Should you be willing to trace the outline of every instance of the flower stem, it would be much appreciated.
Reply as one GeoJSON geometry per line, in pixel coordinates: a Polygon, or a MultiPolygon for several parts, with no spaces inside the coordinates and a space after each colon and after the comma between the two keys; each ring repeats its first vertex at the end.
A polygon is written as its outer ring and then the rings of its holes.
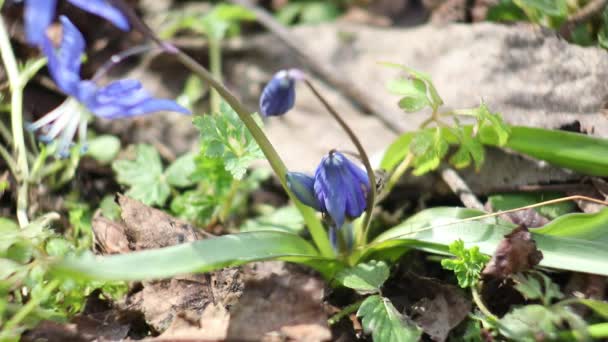
{"type": "MultiPolygon", "coordinates": [[[[219,83],[223,83],[222,68],[221,43],[219,39],[209,37],[209,65],[210,71],[213,76],[219,83]]],[[[218,113],[220,109],[220,100],[221,98],[216,90],[212,88],[210,95],[210,101],[211,113],[218,113]]]]}
{"type": "Polygon", "coordinates": [[[321,254],[326,257],[334,257],[334,253],[325,230],[313,209],[301,203],[288,188],[286,178],[287,169],[282,160],[266,136],[250,114],[239,100],[226,88],[210,74],[210,72],[188,55],[180,50],[176,49],[175,55],[180,62],[196,74],[218,92],[221,97],[235,110],[241,120],[250,132],[264,154],[277,177],[290,198],[294,202],[304,219],[314,241],[321,254]]]}
{"type": "Polygon", "coordinates": [[[337,323],[343,318],[357,311],[363,302],[363,300],[360,300],[347,306],[343,309],[328,319],[328,325],[332,326],[333,325],[337,323]]]}
{"type": "Polygon", "coordinates": [[[474,302],[480,310],[487,318],[493,322],[499,321],[498,317],[493,314],[487,307],[484,303],[482,298],[479,292],[477,287],[481,285],[479,284],[471,286],[471,290],[473,299],[474,302]]]}
{"type": "Polygon", "coordinates": [[[18,183],[17,200],[17,217],[19,224],[23,229],[29,222],[27,215],[28,199],[28,187],[29,169],[23,129],[23,93],[24,83],[20,75],[18,66],[10,41],[3,18],[0,15],[0,53],[9,82],[11,93],[11,127],[13,138],[13,152],[16,157],[16,168],[14,176],[18,183]]]}
{"type": "Polygon", "coordinates": [[[362,225],[361,233],[357,238],[357,244],[366,244],[367,232],[371,219],[376,197],[376,183],[375,174],[370,161],[365,150],[356,135],[348,125],[337,112],[316,89],[308,79],[305,79],[304,82],[318,99],[319,99],[326,109],[338,123],[346,133],[356,148],[364,165],[369,181],[370,191],[366,199],[367,201],[366,210],[362,225]]]}

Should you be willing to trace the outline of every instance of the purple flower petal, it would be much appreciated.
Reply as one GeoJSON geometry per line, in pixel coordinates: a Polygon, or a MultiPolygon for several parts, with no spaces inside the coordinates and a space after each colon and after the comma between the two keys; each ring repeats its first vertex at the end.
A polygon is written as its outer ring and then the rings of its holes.
{"type": "Polygon", "coordinates": [[[56,0],[27,0],[25,3],[24,15],[25,33],[27,42],[33,45],[40,45],[46,37],[45,33],[47,28],[51,23],[55,14],[56,0]]]}
{"type": "Polygon", "coordinates": [[[130,30],[129,22],[126,16],[118,9],[105,0],[67,0],[72,4],[86,11],[97,15],[113,23],[115,26],[124,31],[130,30]]]}
{"type": "Polygon", "coordinates": [[[265,87],[260,97],[260,111],[263,116],[276,116],[283,115],[293,107],[295,102],[295,82],[293,77],[291,77],[289,71],[283,70],[276,74],[265,87]]]}
{"type": "Polygon", "coordinates": [[[288,172],[286,175],[287,185],[294,194],[302,203],[315,209],[320,210],[319,205],[315,196],[314,187],[314,178],[305,174],[297,172],[288,172]]]}
{"type": "Polygon", "coordinates": [[[80,81],[80,75],[81,57],[84,51],[85,43],[83,36],[67,17],[61,15],[60,20],[63,26],[63,34],[61,43],[58,51],[54,48],[51,41],[45,37],[42,41],[41,47],[48,60],[48,68],[51,75],[61,90],[70,95],[74,95],[77,90],[77,86],[80,81]]]}

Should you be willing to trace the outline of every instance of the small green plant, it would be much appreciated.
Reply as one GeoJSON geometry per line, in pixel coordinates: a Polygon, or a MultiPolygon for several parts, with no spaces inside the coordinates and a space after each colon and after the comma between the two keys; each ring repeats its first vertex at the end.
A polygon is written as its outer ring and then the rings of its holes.
{"type": "Polygon", "coordinates": [[[480,253],[479,248],[475,246],[470,249],[465,249],[464,242],[460,239],[449,245],[449,252],[453,254],[456,258],[452,259],[444,259],[440,262],[443,268],[454,271],[458,281],[459,286],[463,288],[467,288],[475,286],[477,283],[481,272],[486,263],[491,259],[488,256],[480,253]]]}

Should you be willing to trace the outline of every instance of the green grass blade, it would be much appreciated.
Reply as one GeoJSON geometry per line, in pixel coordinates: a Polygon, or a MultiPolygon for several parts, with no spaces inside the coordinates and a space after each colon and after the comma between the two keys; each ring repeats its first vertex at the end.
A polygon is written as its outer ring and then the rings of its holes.
{"type": "MultiPolygon", "coordinates": [[[[378,236],[367,249],[361,253],[361,260],[370,256],[395,247],[412,248],[418,248],[446,255],[448,245],[457,239],[462,239],[467,247],[478,246],[481,252],[492,255],[497,245],[515,226],[509,223],[494,218],[458,223],[450,223],[461,219],[478,216],[484,214],[480,211],[463,208],[445,208],[441,207],[425,210],[413,216],[399,225],[378,236]]],[[[563,217],[559,227],[571,226],[572,230],[576,228],[575,224],[581,224],[581,220],[598,222],[593,229],[585,228],[585,234],[573,234],[566,236],[562,233],[553,235],[550,231],[556,228],[548,227],[545,232],[533,230],[533,235],[538,247],[543,253],[544,257],[540,265],[559,269],[605,275],[608,276],[608,250],[605,246],[605,242],[608,237],[608,231],[597,215],[581,214],[587,216],[578,216],[568,215],[563,217]]]]}
{"type": "Polygon", "coordinates": [[[58,261],[52,265],[52,271],[57,275],[81,279],[114,280],[139,280],[165,278],[180,274],[211,271],[230,266],[236,266],[255,261],[275,259],[304,263],[310,265],[326,275],[332,274],[339,266],[335,260],[323,258],[311,244],[297,235],[282,232],[270,231],[260,231],[228,235],[158,249],[146,250],[125,254],[97,257],[89,254],[77,257],[69,257],[58,261]]]}

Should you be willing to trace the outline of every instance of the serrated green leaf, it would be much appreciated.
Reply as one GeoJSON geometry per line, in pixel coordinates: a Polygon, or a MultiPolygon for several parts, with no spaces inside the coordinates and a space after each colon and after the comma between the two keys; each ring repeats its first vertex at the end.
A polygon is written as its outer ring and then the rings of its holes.
{"type": "Polygon", "coordinates": [[[578,299],[577,302],[578,302],[585,305],[591,309],[596,313],[605,319],[608,319],[608,302],[598,300],[590,299],[578,299]]]}
{"type": "Polygon", "coordinates": [[[513,279],[516,283],[515,287],[527,300],[541,300],[545,306],[549,306],[554,300],[561,299],[564,297],[557,284],[553,283],[551,279],[545,275],[539,272],[527,275],[523,275],[519,274],[514,276],[513,279]],[[542,285],[541,283],[538,278],[542,279],[542,285]]]}
{"type": "Polygon", "coordinates": [[[438,128],[432,133],[428,131],[421,131],[421,138],[417,139],[415,135],[410,146],[411,151],[415,157],[413,163],[415,168],[413,172],[414,175],[419,176],[423,174],[434,170],[438,168],[442,160],[447,153],[449,148],[449,145],[446,139],[444,138],[442,130],[438,128]]]}
{"type": "Polygon", "coordinates": [[[401,79],[390,82],[388,86],[389,91],[404,96],[399,102],[399,107],[408,112],[416,112],[431,104],[430,103],[427,97],[427,87],[423,80],[415,78],[413,79],[401,79]]]}
{"type": "Polygon", "coordinates": [[[424,82],[428,91],[429,97],[429,102],[431,106],[436,110],[439,106],[443,105],[443,101],[440,96],[434,85],[430,76],[424,73],[415,70],[406,66],[401,65],[393,63],[381,63],[382,65],[395,68],[399,68],[407,72],[412,78],[420,80],[424,82]]]}
{"type": "Polygon", "coordinates": [[[568,7],[567,0],[515,0],[513,1],[525,11],[534,10],[539,11],[543,15],[561,18],[568,16],[568,7]]]}
{"type": "Polygon", "coordinates": [[[361,318],[362,324],[365,332],[372,335],[373,341],[410,342],[418,341],[422,333],[421,329],[397,311],[389,299],[377,295],[373,295],[366,298],[358,309],[357,316],[361,318]]]}
{"type": "Polygon", "coordinates": [[[121,145],[120,141],[117,137],[110,135],[102,135],[89,140],[86,155],[90,156],[98,161],[102,163],[108,163],[115,159],[118,154],[120,150],[121,145]]]}
{"type": "Polygon", "coordinates": [[[140,201],[147,205],[156,205],[163,206],[170,194],[170,188],[163,174],[161,159],[159,154],[152,146],[141,144],[136,146],[136,155],[135,160],[117,160],[112,163],[112,167],[117,176],[117,180],[120,184],[127,185],[129,188],[126,194],[131,197],[140,201]]]}
{"type": "Polygon", "coordinates": [[[360,263],[353,267],[342,270],[336,276],[336,280],[344,286],[355,290],[361,293],[375,293],[379,292],[380,288],[389,277],[389,267],[384,261],[372,261],[365,263],[360,263]]]}
{"type": "Polygon", "coordinates": [[[469,249],[465,249],[464,242],[459,239],[449,245],[449,252],[453,254],[456,258],[454,259],[444,259],[440,262],[443,268],[454,271],[460,287],[464,288],[473,287],[477,283],[479,276],[485,265],[490,259],[490,257],[479,252],[479,248],[475,246],[469,249]]]}
{"type": "Polygon", "coordinates": [[[513,340],[518,341],[531,342],[536,341],[536,336],[542,336],[547,339],[552,340],[557,337],[557,327],[562,321],[561,317],[542,305],[527,305],[522,307],[514,309],[499,320],[498,324],[500,332],[505,336],[513,340]]]}
{"type": "Polygon", "coordinates": [[[201,153],[207,157],[217,158],[223,162],[226,170],[230,172],[235,179],[239,180],[243,178],[247,169],[253,161],[263,158],[263,154],[256,142],[239,118],[237,114],[225,103],[220,104],[220,113],[213,115],[207,115],[195,118],[194,123],[201,134],[201,153]]]}
{"type": "Polygon", "coordinates": [[[196,170],[195,157],[194,153],[187,153],[175,160],[165,171],[165,176],[168,183],[169,184],[175,187],[188,187],[197,183],[192,180],[192,176],[196,170]]]}
{"type": "Polygon", "coordinates": [[[24,267],[20,264],[12,260],[4,258],[0,258],[0,281],[5,279],[15,272],[22,268],[24,267]]]}

